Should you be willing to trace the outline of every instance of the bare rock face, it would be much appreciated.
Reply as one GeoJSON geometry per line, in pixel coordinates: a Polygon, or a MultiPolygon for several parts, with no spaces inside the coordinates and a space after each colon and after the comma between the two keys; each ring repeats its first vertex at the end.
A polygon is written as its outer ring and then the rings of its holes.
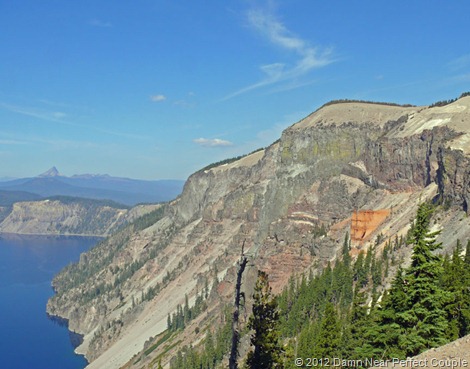
{"type": "MultiPolygon", "coordinates": [[[[310,268],[319,269],[336,258],[346,232],[350,232],[355,213],[370,210],[381,217],[354,241],[352,255],[367,247],[380,232],[385,238],[406,233],[419,201],[434,198],[454,208],[454,214],[468,210],[470,165],[465,141],[470,132],[470,96],[442,108],[406,107],[359,103],[344,103],[326,106],[285,130],[280,140],[269,147],[236,161],[193,174],[188,180],[180,197],[165,207],[158,218],[141,228],[133,226],[113,235],[81,259],[79,263],[64,270],[53,280],[57,295],[48,302],[48,312],[69,319],[71,329],[85,335],[84,343],[77,349],[92,362],[87,368],[118,369],[128,362],[128,367],[141,367],[160,355],[160,348],[145,356],[141,351],[156,336],[166,329],[168,316],[184,303],[186,294],[191,305],[206,287],[215,286],[208,294],[208,310],[194,323],[189,325],[181,342],[165,352],[166,361],[181,345],[199,341],[206,326],[212,323],[224,304],[230,304],[236,265],[242,251],[251,259],[243,280],[245,295],[250,297],[257,268],[268,272],[274,292],[279,292],[293,274],[299,275],[310,268]],[[139,360],[129,360],[140,352],[139,360]]],[[[457,231],[454,216],[444,216],[438,226],[446,229],[445,245],[449,245],[457,231]]],[[[462,216],[458,236],[468,238],[469,221],[462,216]]]]}
{"type": "Polygon", "coordinates": [[[470,201],[470,158],[460,150],[453,150],[444,146],[439,148],[437,157],[438,159],[438,168],[436,180],[439,186],[439,190],[442,201],[447,204],[457,204],[463,208],[468,214],[470,201]]]}

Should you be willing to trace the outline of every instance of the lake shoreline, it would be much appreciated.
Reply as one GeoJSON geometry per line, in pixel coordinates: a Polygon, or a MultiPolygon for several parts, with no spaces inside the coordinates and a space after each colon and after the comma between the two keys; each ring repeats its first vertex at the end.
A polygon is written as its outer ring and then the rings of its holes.
{"type": "MultiPolygon", "coordinates": [[[[69,329],[69,320],[58,315],[54,315],[49,313],[46,311],[46,316],[47,314],[48,319],[62,327],[64,327],[68,330],[72,345],[74,349],[75,349],[82,344],[84,339],[84,335],[69,329]]],[[[82,356],[84,356],[80,354],[76,354],[82,356]]]]}

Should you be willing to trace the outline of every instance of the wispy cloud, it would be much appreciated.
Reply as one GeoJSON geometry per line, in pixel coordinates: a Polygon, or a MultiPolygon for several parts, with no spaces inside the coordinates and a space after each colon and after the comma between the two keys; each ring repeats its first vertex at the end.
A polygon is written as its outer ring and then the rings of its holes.
{"type": "Polygon", "coordinates": [[[451,83],[459,83],[470,82],[470,73],[466,73],[466,74],[455,75],[455,76],[449,78],[448,81],[451,83]]]}
{"type": "Polygon", "coordinates": [[[455,71],[463,69],[467,67],[470,67],[470,54],[466,54],[451,61],[446,65],[452,70],[455,71]]]}
{"type": "Polygon", "coordinates": [[[193,142],[205,147],[224,147],[231,146],[234,144],[233,143],[229,141],[216,138],[214,139],[202,138],[198,138],[193,140],[193,142]]]}
{"type": "Polygon", "coordinates": [[[192,108],[196,106],[196,104],[192,102],[188,102],[188,101],[181,99],[183,100],[178,100],[173,103],[173,105],[185,108],[192,108]]]}
{"type": "Polygon", "coordinates": [[[173,104],[174,106],[178,106],[184,108],[193,108],[198,104],[194,101],[194,97],[197,95],[192,91],[191,91],[187,93],[187,97],[174,101],[173,104]]]}
{"type": "Polygon", "coordinates": [[[91,19],[89,22],[89,24],[95,27],[106,28],[110,28],[113,26],[112,23],[108,22],[109,21],[104,21],[97,19],[91,19]]]}
{"type": "Polygon", "coordinates": [[[161,102],[166,100],[167,99],[165,95],[161,94],[156,94],[158,95],[154,95],[150,96],[150,100],[154,102],[161,102]]]}
{"type": "Polygon", "coordinates": [[[0,138],[0,145],[40,145],[47,146],[52,149],[56,150],[61,149],[65,150],[75,148],[93,148],[93,147],[97,149],[103,146],[102,143],[96,143],[89,141],[69,140],[44,137],[33,135],[28,135],[22,134],[20,135],[7,132],[0,132],[1,137],[0,138]]]}
{"type": "MultiPolygon", "coordinates": [[[[306,75],[311,71],[317,68],[323,67],[334,62],[331,49],[320,49],[311,45],[309,42],[295,35],[281,22],[271,12],[264,10],[250,10],[247,16],[250,26],[266,38],[272,44],[296,55],[296,59],[294,63],[276,62],[260,66],[260,70],[263,72],[264,76],[260,81],[240,89],[222,99],[226,100],[253,90],[278,83],[294,81],[306,75]]],[[[304,83],[297,82],[295,85],[302,86],[304,83]]]]}
{"type": "Polygon", "coordinates": [[[20,114],[34,117],[43,120],[71,126],[81,126],[81,125],[71,122],[64,120],[67,116],[67,114],[61,111],[51,111],[40,109],[9,104],[8,103],[0,102],[0,108],[13,112],[20,114]]]}
{"type": "Polygon", "coordinates": [[[27,144],[27,142],[18,140],[2,139],[0,139],[0,145],[23,145],[27,144]]]}
{"type": "Polygon", "coordinates": [[[63,103],[61,102],[53,101],[46,99],[38,99],[37,101],[43,104],[50,106],[65,108],[69,108],[72,106],[69,104],[63,103]]]}
{"type": "Polygon", "coordinates": [[[93,131],[115,136],[120,137],[143,140],[150,140],[148,136],[125,133],[84,124],[77,123],[70,121],[69,116],[67,113],[60,111],[52,111],[30,107],[19,106],[3,102],[0,102],[0,109],[4,109],[15,113],[33,117],[42,121],[74,127],[79,127],[93,131]]]}

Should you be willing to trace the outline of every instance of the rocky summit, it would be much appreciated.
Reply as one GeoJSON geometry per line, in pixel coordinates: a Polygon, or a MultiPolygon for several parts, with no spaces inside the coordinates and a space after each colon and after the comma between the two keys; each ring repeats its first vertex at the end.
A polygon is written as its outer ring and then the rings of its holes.
{"type": "Polygon", "coordinates": [[[55,177],[62,176],[54,165],[53,167],[41,174],[37,177],[43,177],[41,178],[50,177],[55,177]]]}
{"type": "MultiPolygon", "coordinates": [[[[242,286],[248,306],[258,268],[268,273],[273,292],[279,293],[292,275],[299,276],[310,270],[314,273],[337,259],[345,234],[351,234],[351,255],[354,259],[361,250],[367,251],[374,242],[380,250],[389,238],[406,235],[419,203],[430,198],[441,206],[432,228],[442,230],[439,240],[447,250],[458,240],[470,238],[469,204],[470,200],[470,96],[465,96],[445,106],[409,106],[347,101],[328,104],[285,130],[280,139],[270,146],[239,159],[196,172],[187,180],[182,194],[145,222],[128,226],[82,256],[79,263],[64,270],[52,281],[57,294],[48,303],[47,312],[68,319],[70,329],[85,336],[77,352],[85,354],[90,363],[87,368],[106,369],[156,367],[159,359],[164,367],[182,346],[201,343],[208,328],[223,324],[223,306],[233,304],[238,259],[243,251],[249,262],[243,275],[242,286]],[[162,333],[167,329],[169,316],[177,316],[179,306],[196,306],[202,299],[205,307],[170,344],[162,344],[162,333]]],[[[403,249],[401,257],[406,264],[410,257],[410,249],[403,249]]]]}

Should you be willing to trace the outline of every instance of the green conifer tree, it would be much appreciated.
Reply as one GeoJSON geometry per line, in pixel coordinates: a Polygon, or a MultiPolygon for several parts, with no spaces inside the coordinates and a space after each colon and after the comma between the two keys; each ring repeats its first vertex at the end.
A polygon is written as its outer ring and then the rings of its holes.
{"type": "Polygon", "coordinates": [[[470,240],[467,241],[465,256],[464,261],[464,263],[467,269],[470,268],[470,240]]]}
{"type": "Polygon", "coordinates": [[[316,351],[315,353],[318,358],[335,358],[339,357],[341,340],[341,328],[339,322],[338,315],[333,304],[329,301],[326,305],[323,317],[320,324],[320,330],[316,345],[316,351]]]}
{"type": "Polygon", "coordinates": [[[365,252],[361,251],[358,256],[354,265],[353,274],[354,272],[354,280],[358,281],[359,286],[363,287],[367,285],[367,276],[368,272],[364,264],[365,262],[364,258],[365,259],[364,253],[365,252]]]}
{"type": "Polygon", "coordinates": [[[282,350],[279,344],[278,317],[277,304],[271,293],[267,273],[258,270],[258,278],[255,287],[253,307],[252,306],[253,314],[250,318],[248,325],[249,329],[254,330],[250,340],[254,348],[248,354],[246,362],[248,368],[253,369],[280,369],[283,367],[281,357],[282,350]]]}
{"type": "Polygon", "coordinates": [[[436,241],[437,232],[429,232],[429,225],[432,208],[430,204],[424,203],[419,206],[416,217],[408,236],[408,241],[413,244],[413,250],[411,266],[403,273],[400,269],[395,279],[390,292],[383,302],[383,307],[378,313],[378,325],[371,334],[372,340],[376,348],[388,357],[403,357],[415,355],[429,348],[439,346],[446,343],[446,333],[448,329],[448,322],[446,318],[446,307],[452,297],[450,292],[446,291],[441,287],[442,265],[441,257],[434,252],[441,246],[436,241]]]}
{"type": "Polygon", "coordinates": [[[451,301],[451,294],[440,287],[439,283],[442,272],[442,262],[441,257],[433,252],[441,247],[441,244],[436,242],[436,238],[439,232],[430,232],[429,228],[432,206],[426,202],[419,206],[411,237],[413,245],[413,251],[411,267],[407,270],[406,277],[409,284],[408,293],[408,311],[402,314],[402,318],[409,332],[403,339],[408,354],[414,355],[428,348],[438,346],[447,342],[445,337],[448,324],[445,314],[445,306],[451,301]]]}
{"type": "Polygon", "coordinates": [[[466,267],[465,261],[462,257],[463,248],[459,239],[453,252],[451,261],[447,254],[443,263],[444,273],[442,280],[443,287],[452,293],[452,301],[448,304],[446,308],[448,316],[449,325],[447,331],[447,339],[454,340],[467,334],[470,326],[470,296],[468,274],[469,272],[466,267]]]}

